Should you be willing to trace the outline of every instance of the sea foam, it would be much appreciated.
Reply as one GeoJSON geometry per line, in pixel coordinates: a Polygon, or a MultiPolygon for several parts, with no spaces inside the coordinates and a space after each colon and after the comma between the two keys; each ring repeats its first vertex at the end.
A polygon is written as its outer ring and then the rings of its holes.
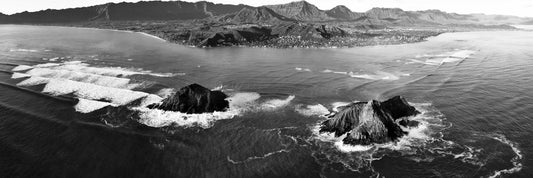
{"type": "Polygon", "coordinates": [[[453,51],[437,54],[431,55],[426,54],[424,55],[418,55],[414,57],[417,59],[407,59],[409,60],[413,63],[419,63],[429,65],[442,65],[446,63],[453,63],[462,61],[468,58],[476,53],[476,51],[470,50],[462,50],[458,49],[453,51]]]}
{"type": "Polygon", "coordinates": [[[91,100],[86,99],[78,98],[79,101],[78,102],[75,106],[75,110],[78,112],[85,113],[89,113],[105,107],[108,106],[115,106],[112,104],[107,102],[103,102],[91,100]]]}
{"type": "MultiPolygon", "coordinates": [[[[190,114],[172,111],[167,111],[156,109],[150,109],[142,106],[140,107],[132,107],[132,109],[139,112],[140,122],[148,126],[155,127],[161,127],[173,125],[184,126],[188,127],[191,126],[197,126],[201,127],[206,128],[210,127],[216,120],[230,119],[244,112],[252,106],[254,105],[255,100],[259,99],[260,95],[256,93],[236,93],[226,99],[229,101],[230,108],[226,111],[222,112],[216,111],[212,113],[190,114]]],[[[156,99],[149,102],[142,102],[145,103],[154,103],[161,102],[156,99]]]]}
{"type": "Polygon", "coordinates": [[[511,147],[516,156],[512,158],[511,163],[512,161],[513,166],[512,168],[501,170],[495,172],[489,177],[492,178],[499,177],[503,174],[509,174],[513,173],[518,172],[523,168],[521,161],[523,158],[523,156],[516,143],[513,142],[507,139],[505,136],[501,135],[498,135],[494,137],[493,138],[511,147]]]}
{"type": "Polygon", "coordinates": [[[308,105],[304,107],[305,106],[301,105],[296,106],[296,111],[300,114],[307,116],[322,116],[330,113],[330,112],[327,108],[320,104],[315,104],[317,105],[308,105]]]}
{"type": "Polygon", "coordinates": [[[21,71],[28,70],[34,67],[26,65],[18,65],[20,66],[17,66],[11,70],[14,71],[21,71]]]}
{"type": "Polygon", "coordinates": [[[395,74],[387,72],[381,71],[377,71],[373,73],[348,72],[331,70],[330,69],[326,69],[321,72],[323,73],[330,73],[343,75],[347,75],[353,78],[365,79],[370,80],[396,80],[400,79],[400,76],[409,76],[409,74],[405,74],[401,73],[395,74]]]}
{"type": "Polygon", "coordinates": [[[96,84],[97,85],[109,87],[120,88],[132,89],[141,85],[139,84],[130,83],[131,81],[130,79],[126,78],[113,77],[109,76],[94,74],[82,72],[67,70],[58,69],[40,68],[34,68],[25,73],[28,75],[50,78],[59,78],[88,83],[96,84]]]}
{"type": "MultiPolygon", "coordinates": [[[[229,103],[230,106],[228,110],[223,112],[217,111],[212,113],[190,114],[172,111],[167,111],[156,109],[150,109],[143,106],[137,107],[132,107],[132,110],[135,110],[139,112],[140,122],[148,126],[155,127],[162,127],[175,125],[187,127],[196,126],[207,128],[211,127],[215,121],[233,118],[247,112],[270,111],[287,106],[294,98],[294,96],[290,96],[285,99],[273,99],[267,100],[261,103],[257,101],[260,97],[259,93],[248,92],[243,93],[233,93],[226,99],[229,103]]],[[[150,102],[142,102],[145,103],[156,103],[161,101],[153,100],[150,102]]]]}
{"type": "Polygon", "coordinates": [[[118,76],[146,75],[149,75],[159,77],[171,77],[181,75],[186,75],[183,73],[175,73],[177,74],[169,73],[155,73],[149,70],[145,70],[132,68],[114,67],[95,67],[81,61],[69,61],[61,63],[48,63],[35,65],[29,67],[36,68],[49,68],[53,70],[65,70],[81,72],[85,73],[101,75],[117,77],[118,76]]]}
{"type": "Polygon", "coordinates": [[[141,92],[124,89],[114,88],[110,87],[106,87],[93,84],[80,82],[64,79],[50,79],[43,90],[43,92],[53,95],[60,95],[73,94],[80,98],[95,100],[104,100],[117,105],[125,105],[133,101],[149,95],[148,93],[141,92]]]}
{"type": "Polygon", "coordinates": [[[24,73],[15,72],[12,76],[14,78],[27,78],[16,84],[20,86],[25,86],[44,85],[42,92],[48,94],[56,96],[63,95],[73,95],[80,100],[74,107],[76,111],[84,113],[89,113],[108,106],[125,106],[137,112],[139,116],[139,122],[152,127],[160,127],[174,125],[189,127],[190,126],[199,126],[205,128],[210,127],[216,120],[229,119],[247,112],[266,111],[271,111],[288,106],[295,97],[292,95],[284,99],[268,99],[260,101],[261,95],[253,92],[233,93],[227,98],[230,107],[227,111],[199,114],[191,114],[147,108],[148,104],[161,103],[163,99],[176,92],[175,89],[162,89],[155,94],[131,90],[139,85],[136,83],[132,83],[131,79],[125,77],[132,75],[144,74],[158,76],[148,71],[115,67],[94,67],[80,61],[67,61],[69,62],[39,64],[34,66],[20,67],[22,69],[29,70],[24,73]],[[132,105],[133,101],[140,101],[140,103],[132,105]]]}

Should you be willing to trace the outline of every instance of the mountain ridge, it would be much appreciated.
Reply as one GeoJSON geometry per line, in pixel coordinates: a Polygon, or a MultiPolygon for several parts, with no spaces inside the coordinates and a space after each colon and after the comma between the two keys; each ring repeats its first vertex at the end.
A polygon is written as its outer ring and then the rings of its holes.
{"type": "Polygon", "coordinates": [[[189,20],[208,19],[236,23],[281,23],[289,21],[314,22],[349,21],[366,25],[386,25],[391,26],[404,25],[428,25],[465,24],[488,25],[516,24],[531,23],[533,18],[529,18],[501,15],[467,14],[450,13],[439,10],[405,11],[399,8],[373,8],[365,12],[354,12],[344,5],[339,5],[329,10],[322,10],[307,1],[297,1],[284,4],[269,5],[257,7],[245,5],[217,4],[205,1],[194,2],[176,1],[142,1],[133,3],[128,2],[116,3],[109,3],[93,6],[53,10],[49,9],[33,12],[23,12],[10,15],[0,14],[0,23],[44,23],[72,23],[94,21],[133,21],[156,20],[189,20]]]}

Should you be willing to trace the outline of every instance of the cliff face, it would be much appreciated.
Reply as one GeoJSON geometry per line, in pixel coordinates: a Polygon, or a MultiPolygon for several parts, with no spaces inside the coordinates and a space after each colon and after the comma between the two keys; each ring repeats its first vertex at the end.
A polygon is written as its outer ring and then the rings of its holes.
{"type": "Polygon", "coordinates": [[[335,19],[329,16],[323,11],[319,9],[315,6],[305,1],[300,1],[296,2],[292,2],[287,4],[271,5],[265,6],[271,9],[275,12],[286,17],[298,20],[305,21],[318,21],[331,20],[335,19]]]}

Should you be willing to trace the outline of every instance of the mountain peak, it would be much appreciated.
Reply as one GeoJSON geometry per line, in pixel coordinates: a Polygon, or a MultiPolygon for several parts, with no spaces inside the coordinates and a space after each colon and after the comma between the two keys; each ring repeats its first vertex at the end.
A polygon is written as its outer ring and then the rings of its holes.
{"type": "Polygon", "coordinates": [[[357,18],[361,16],[361,15],[358,14],[353,12],[347,7],[343,5],[338,5],[330,10],[326,11],[326,14],[331,17],[339,19],[352,20],[357,18]]]}
{"type": "Polygon", "coordinates": [[[240,23],[277,23],[285,21],[296,21],[294,20],[278,14],[272,10],[266,7],[246,7],[236,13],[227,15],[222,17],[221,20],[226,21],[230,21],[240,23]]]}
{"type": "Polygon", "coordinates": [[[336,6],[329,11],[335,10],[340,11],[350,11],[351,13],[351,10],[347,7],[343,5],[338,5],[336,6]]]}
{"type": "Polygon", "coordinates": [[[399,12],[403,12],[403,10],[399,8],[389,8],[379,7],[375,7],[371,9],[366,12],[373,11],[388,11],[399,12]]]}
{"type": "Polygon", "coordinates": [[[314,5],[309,3],[306,1],[297,1],[285,4],[271,5],[265,6],[271,9],[275,12],[286,17],[304,21],[315,21],[328,20],[332,17],[328,17],[326,13],[314,5]]]}

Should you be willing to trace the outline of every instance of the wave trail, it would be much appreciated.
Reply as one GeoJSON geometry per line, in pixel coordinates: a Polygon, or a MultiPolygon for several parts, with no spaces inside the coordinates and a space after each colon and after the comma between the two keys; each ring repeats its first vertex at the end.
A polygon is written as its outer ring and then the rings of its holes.
{"type": "Polygon", "coordinates": [[[276,151],[264,154],[265,155],[260,156],[256,156],[250,157],[246,159],[241,161],[237,161],[233,160],[228,156],[227,157],[228,162],[232,163],[233,164],[240,164],[255,160],[259,159],[263,159],[276,154],[283,153],[287,153],[291,150],[282,149],[277,151],[276,151]]]}

